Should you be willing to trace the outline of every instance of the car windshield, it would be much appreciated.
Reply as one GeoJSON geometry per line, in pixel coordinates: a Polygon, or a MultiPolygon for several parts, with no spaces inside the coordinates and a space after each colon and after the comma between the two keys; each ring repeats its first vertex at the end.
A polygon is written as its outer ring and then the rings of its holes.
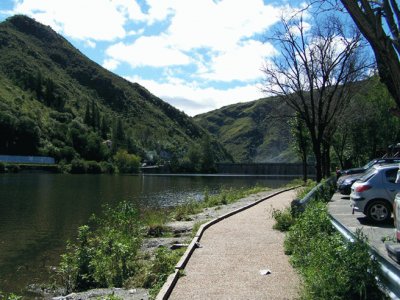
{"type": "Polygon", "coordinates": [[[359,180],[360,181],[364,182],[371,178],[376,172],[377,174],[377,169],[375,168],[371,168],[362,175],[359,180]]]}
{"type": "Polygon", "coordinates": [[[375,159],[369,162],[365,165],[362,167],[362,168],[366,170],[368,169],[376,163],[378,161],[375,159]]]}

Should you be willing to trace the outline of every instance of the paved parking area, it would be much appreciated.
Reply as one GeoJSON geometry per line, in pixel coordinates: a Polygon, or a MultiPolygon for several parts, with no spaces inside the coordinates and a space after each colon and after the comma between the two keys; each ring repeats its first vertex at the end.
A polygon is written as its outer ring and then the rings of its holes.
{"type": "Polygon", "coordinates": [[[350,197],[342,195],[339,193],[335,193],[332,198],[332,201],[329,203],[328,208],[331,215],[335,218],[349,230],[354,233],[355,233],[357,229],[361,229],[368,238],[368,243],[383,257],[393,264],[396,268],[400,270],[400,265],[398,264],[389,257],[386,250],[385,245],[382,239],[389,237],[394,238],[395,236],[395,229],[393,223],[393,217],[388,224],[378,225],[371,223],[364,214],[358,212],[352,213],[352,209],[350,206],[350,197]]]}

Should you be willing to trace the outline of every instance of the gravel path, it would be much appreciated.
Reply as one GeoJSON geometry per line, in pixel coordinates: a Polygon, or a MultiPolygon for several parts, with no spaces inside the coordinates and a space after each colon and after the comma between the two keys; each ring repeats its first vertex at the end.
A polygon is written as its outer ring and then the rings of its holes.
{"type": "Polygon", "coordinates": [[[289,264],[288,258],[283,251],[284,234],[272,229],[274,221],[271,215],[272,208],[281,209],[289,204],[295,196],[295,191],[290,191],[278,195],[242,212],[228,218],[212,226],[205,231],[200,243],[201,247],[195,250],[184,271],[185,276],[179,279],[169,299],[282,299],[294,299],[298,298],[299,277],[289,264]],[[265,275],[259,274],[263,270],[270,270],[271,274],[265,275]]]}

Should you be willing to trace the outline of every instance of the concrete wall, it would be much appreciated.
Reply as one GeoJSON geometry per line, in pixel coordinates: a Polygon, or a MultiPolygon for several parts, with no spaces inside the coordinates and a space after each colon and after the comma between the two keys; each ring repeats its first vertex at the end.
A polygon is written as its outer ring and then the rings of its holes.
{"type": "Polygon", "coordinates": [[[25,164],[23,163],[30,164],[55,164],[55,159],[51,157],[41,156],[24,156],[4,155],[0,155],[0,162],[11,163],[16,163],[25,164]]]}
{"type": "MultiPolygon", "coordinates": [[[[217,172],[224,174],[237,174],[260,175],[268,175],[291,176],[297,176],[301,177],[303,173],[302,164],[300,163],[234,163],[236,164],[228,163],[218,163],[217,166],[217,172]]],[[[315,166],[308,165],[307,172],[310,177],[315,175],[315,166]]]]}

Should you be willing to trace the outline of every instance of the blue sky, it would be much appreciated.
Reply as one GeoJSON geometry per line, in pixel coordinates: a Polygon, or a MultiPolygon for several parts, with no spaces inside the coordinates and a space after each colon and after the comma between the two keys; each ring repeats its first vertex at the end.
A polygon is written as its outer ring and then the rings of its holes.
{"type": "Polygon", "coordinates": [[[152,93],[190,115],[194,115],[221,107],[229,104],[254,100],[266,96],[261,92],[260,85],[262,77],[261,67],[266,59],[279,53],[270,43],[263,43],[263,37],[268,30],[278,22],[281,16],[302,5],[299,1],[225,0],[0,0],[0,21],[14,14],[25,14],[51,27],[66,38],[77,48],[88,57],[109,70],[133,82],[137,82],[145,87],[152,93]]]}

